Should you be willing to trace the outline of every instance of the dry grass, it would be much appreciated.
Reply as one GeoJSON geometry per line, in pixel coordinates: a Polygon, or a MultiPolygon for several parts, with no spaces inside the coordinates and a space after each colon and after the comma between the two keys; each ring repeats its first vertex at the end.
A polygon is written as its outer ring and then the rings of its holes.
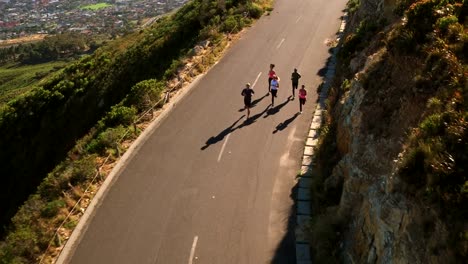
{"type": "Polygon", "coordinates": [[[4,40],[0,40],[0,48],[7,47],[14,45],[24,44],[28,43],[37,42],[43,40],[46,36],[47,38],[48,34],[33,34],[33,35],[22,37],[17,38],[13,39],[4,40]]]}

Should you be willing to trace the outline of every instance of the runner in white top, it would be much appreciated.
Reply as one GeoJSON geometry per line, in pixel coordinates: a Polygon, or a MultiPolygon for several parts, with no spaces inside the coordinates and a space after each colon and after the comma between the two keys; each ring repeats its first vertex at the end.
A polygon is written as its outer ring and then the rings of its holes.
{"type": "Polygon", "coordinates": [[[272,108],[274,105],[274,98],[277,97],[277,93],[279,88],[279,80],[278,76],[275,75],[271,81],[271,86],[272,102],[272,108]]]}

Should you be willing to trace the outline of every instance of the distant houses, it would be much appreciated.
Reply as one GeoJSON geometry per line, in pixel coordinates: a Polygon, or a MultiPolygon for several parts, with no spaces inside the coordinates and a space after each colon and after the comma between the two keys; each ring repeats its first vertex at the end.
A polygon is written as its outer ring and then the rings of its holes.
{"type": "Polygon", "coordinates": [[[134,1],[130,0],[115,0],[111,5],[103,3],[101,4],[93,0],[77,1],[37,0],[18,0],[14,1],[6,0],[0,0],[0,40],[10,39],[30,34],[45,33],[50,34],[63,33],[68,31],[81,32],[87,34],[109,34],[118,35],[134,28],[144,20],[158,16],[165,13],[186,3],[189,0],[161,0],[157,1],[151,0],[134,1]],[[84,6],[89,6],[89,9],[83,9],[84,6]]]}

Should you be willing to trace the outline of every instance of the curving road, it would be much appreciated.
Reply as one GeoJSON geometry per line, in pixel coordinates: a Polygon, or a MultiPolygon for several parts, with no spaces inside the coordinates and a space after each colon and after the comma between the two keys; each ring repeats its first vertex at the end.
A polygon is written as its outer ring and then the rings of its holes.
{"type": "Polygon", "coordinates": [[[166,118],[159,123],[116,176],[111,186],[102,198],[75,242],[70,242],[58,263],[139,263],[184,264],[207,263],[211,264],[248,263],[295,263],[294,240],[288,233],[288,218],[292,212],[293,202],[291,195],[295,177],[299,169],[304,143],[313,112],[316,96],[315,89],[322,80],[318,73],[324,66],[329,55],[325,40],[334,37],[339,27],[345,0],[277,0],[271,15],[262,18],[242,36],[219,63],[191,87],[189,92],[177,104],[166,118]],[[309,96],[303,115],[298,114],[298,100],[287,100],[291,92],[289,77],[294,67],[298,68],[309,92],[309,96]],[[276,63],[276,72],[281,78],[281,86],[274,108],[269,107],[271,97],[265,96],[269,63],[276,63]],[[254,107],[248,121],[239,110],[244,104],[240,93],[246,82],[255,83],[254,107]]]}

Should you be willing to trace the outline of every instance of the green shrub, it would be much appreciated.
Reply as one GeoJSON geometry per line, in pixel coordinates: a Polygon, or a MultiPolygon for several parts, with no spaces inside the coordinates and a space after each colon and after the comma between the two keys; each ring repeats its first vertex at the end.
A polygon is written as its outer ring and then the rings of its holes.
{"type": "Polygon", "coordinates": [[[244,17],[243,19],[242,17],[242,23],[243,27],[245,27],[250,26],[253,22],[253,20],[252,19],[248,17],[244,17]]]}
{"type": "Polygon", "coordinates": [[[23,226],[19,228],[12,233],[7,236],[6,240],[8,245],[2,248],[2,253],[0,253],[0,263],[10,264],[11,263],[31,263],[35,262],[34,255],[39,249],[35,246],[37,242],[37,237],[34,231],[29,227],[23,226]]]}
{"type": "Polygon", "coordinates": [[[352,14],[356,12],[359,8],[360,4],[360,0],[349,0],[347,4],[347,8],[350,14],[352,14]]]}
{"type": "Polygon", "coordinates": [[[442,118],[443,117],[439,114],[433,114],[435,115],[428,116],[420,125],[421,131],[424,133],[432,136],[439,135],[444,131],[444,126],[442,118]]]}
{"type": "Polygon", "coordinates": [[[351,81],[347,79],[345,79],[342,83],[341,87],[342,91],[346,92],[350,90],[351,86],[351,81]]]}
{"type": "Polygon", "coordinates": [[[387,45],[389,49],[398,54],[404,54],[402,55],[411,54],[418,50],[419,47],[417,42],[416,41],[414,32],[412,30],[404,28],[399,28],[401,29],[397,30],[391,34],[387,43],[387,45]]]}
{"type": "Polygon", "coordinates": [[[78,221],[74,219],[69,219],[68,222],[67,221],[64,225],[65,228],[69,229],[73,229],[78,223],[78,221]]]}
{"type": "Polygon", "coordinates": [[[88,152],[93,153],[105,154],[105,150],[109,148],[115,148],[120,143],[119,140],[121,140],[123,136],[127,133],[127,131],[123,126],[119,126],[115,128],[109,128],[106,130],[100,133],[96,139],[94,139],[88,144],[87,149],[88,152]]]}
{"type": "Polygon", "coordinates": [[[453,111],[449,111],[442,114],[434,114],[427,117],[420,125],[420,129],[417,129],[412,137],[412,143],[407,153],[404,157],[399,167],[399,174],[406,182],[417,187],[425,187],[433,190],[433,196],[451,203],[458,203],[460,199],[466,199],[462,192],[466,179],[465,172],[467,169],[468,157],[466,154],[468,151],[468,142],[463,140],[468,134],[468,121],[461,115],[453,111]]]}
{"type": "Polygon", "coordinates": [[[237,26],[237,21],[235,17],[231,15],[227,17],[223,24],[222,29],[223,32],[227,32],[228,33],[234,31],[236,28],[238,31],[237,26]]]}
{"type": "Polygon", "coordinates": [[[379,27],[378,23],[375,22],[368,19],[361,21],[361,22],[354,33],[350,33],[345,39],[343,44],[339,52],[339,57],[345,61],[345,65],[350,60],[354,53],[358,52],[367,47],[368,42],[375,34],[379,27]]]}
{"type": "Polygon", "coordinates": [[[462,43],[466,42],[466,37],[467,39],[468,34],[464,32],[464,26],[459,23],[454,23],[450,25],[449,24],[446,35],[447,39],[450,43],[462,43]]]}
{"type": "Polygon", "coordinates": [[[257,19],[261,17],[264,11],[263,11],[262,7],[255,3],[251,3],[248,8],[248,10],[250,17],[257,19]]]}
{"type": "MultiPolygon", "coordinates": [[[[72,163],[72,171],[69,180],[72,185],[74,185],[80,182],[84,182],[85,180],[90,179],[96,174],[97,170],[96,155],[87,155],[81,159],[77,160],[72,163]]],[[[107,140],[111,141],[113,138],[108,138],[104,139],[107,140]]],[[[106,134],[104,135],[110,137],[114,136],[115,135],[109,136],[106,134]]],[[[111,143],[106,143],[109,144],[111,143]]]]}
{"type": "Polygon", "coordinates": [[[433,26],[437,19],[435,8],[437,1],[429,0],[424,0],[412,4],[406,13],[407,17],[407,27],[413,31],[416,43],[423,43],[426,39],[426,35],[433,30],[433,26]]]}
{"type": "Polygon", "coordinates": [[[237,22],[237,26],[233,32],[237,32],[241,30],[243,28],[248,25],[247,21],[249,21],[248,19],[239,15],[237,15],[236,18],[237,22]]]}
{"type": "MultiPolygon", "coordinates": [[[[57,168],[52,172],[48,174],[48,175],[38,187],[38,193],[41,197],[47,201],[51,201],[58,198],[62,194],[62,190],[67,188],[68,180],[68,176],[66,176],[68,172],[60,167],[61,168],[57,168]]],[[[72,171],[70,169],[68,171],[72,171]]]]}
{"type": "Polygon", "coordinates": [[[138,110],[140,112],[147,110],[148,104],[153,104],[161,99],[161,94],[166,88],[166,84],[162,81],[158,81],[154,79],[148,79],[150,80],[145,80],[138,83],[133,86],[130,92],[126,97],[123,103],[128,106],[135,106],[138,110]]]}
{"type": "MultiPolygon", "coordinates": [[[[218,30],[218,25],[214,24],[215,25],[210,25],[205,27],[200,31],[199,35],[199,39],[210,40],[217,38],[218,38],[219,33],[218,30]]],[[[190,50],[190,55],[193,55],[192,50],[190,50]]],[[[219,21],[218,23],[220,23],[219,21]]]]}
{"type": "Polygon", "coordinates": [[[452,24],[458,23],[458,19],[456,16],[452,15],[444,17],[438,19],[436,24],[439,30],[440,30],[444,33],[446,33],[448,30],[449,26],[454,25],[452,24]]]}
{"type": "Polygon", "coordinates": [[[114,127],[119,125],[123,125],[127,126],[133,123],[134,120],[137,113],[137,109],[133,107],[129,107],[121,105],[116,105],[111,107],[111,109],[101,121],[105,128],[106,127],[114,127]]]}
{"type": "Polygon", "coordinates": [[[222,29],[224,33],[225,32],[231,32],[236,26],[237,28],[237,23],[236,19],[232,16],[230,16],[224,21],[222,29]]]}
{"type": "Polygon", "coordinates": [[[178,59],[174,59],[171,64],[169,68],[165,71],[164,75],[164,79],[169,79],[173,77],[177,74],[178,70],[181,66],[183,66],[182,60],[178,59]]]}
{"type": "Polygon", "coordinates": [[[57,214],[60,209],[61,208],[65,207],[65,202],[62,200],[55,200],[46,204],[44,208],[41,211],[41,216],[48,218],[53,217],[57,214]]]}
{"type": "Polygon", "coordinates": [[[443,104],[441,100],[435,97],[433,97],[429,99],[427,103],[427,108],[432,110],[435,111],[441,111],[443,107],[443,104]]]}

